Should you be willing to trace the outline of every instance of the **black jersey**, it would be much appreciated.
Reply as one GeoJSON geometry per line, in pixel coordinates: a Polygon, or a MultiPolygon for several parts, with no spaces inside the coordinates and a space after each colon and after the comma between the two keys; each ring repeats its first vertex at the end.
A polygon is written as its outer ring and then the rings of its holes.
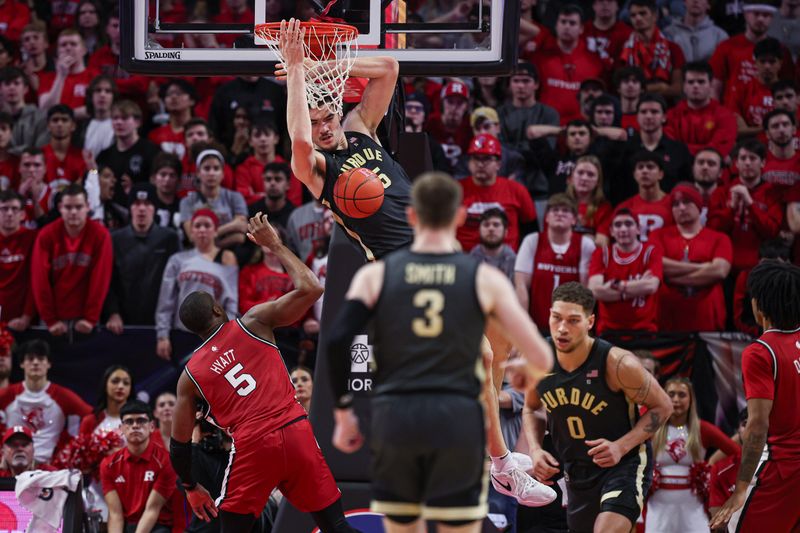
{"type": "MultiPolygon", "coordinates": [[[[606,341],[595,338],[586,361],[572,372],[565,371],[555,357],[553,370],[537,385],[537,391],[547,412],[547,426],[552,438],[557,457],[564,465],[565,471],[572,481],[590,480],[604,470],[594,464],[587,452],[590,448],[584,441],[602,438],[613,441],[621,437],[633,428],[639,417],[637,406],[626,398],[623,392],[613,392],[606,382],[606,363],[612,345],[606,341]]],[[[628,455],[638,455],[641,451],[635,448],[628,455]]],[[[555,354],[555,347],[550,339],[551,348],[555,354]]]]}
{"type": "Polygon", "coordinates": [[[367,259],[371,261],[382,257],[392,251],[405,247],[411,243],[414,234],[407,223],[405,209],[410,203],[411,181],[401,166],[392,157],[387,150],[369,136],[358,132],[347,131],[345,135],[347,140],[347,149],[331,152],[321,151],[326,161],[326,171],[323,188],[319,200],[332,211],[337,222],[345,231],[348,236],[364,253],[367,259]],[[366,168],[379,175],[384,187],[384,200],[378,212],[370,216],[360,219],[348,217],[339,209],[334,200],[333,193],[336,180],[342,172],[360,167],[366,168]]]}
{"type": "Polygon", "coordinates": [[[485,319],[477,297],[476,276],[479,260],[461,253],[433,254],[416,253],[405,249],[393,253],[384,258],[385,268],[382,289],[375,307],[372,335],[376,367],[374,390],[376,394],[419,392],[450,393],[462,394],[476,398],[480,395],[483,371],[480,349],[485,319]]]}

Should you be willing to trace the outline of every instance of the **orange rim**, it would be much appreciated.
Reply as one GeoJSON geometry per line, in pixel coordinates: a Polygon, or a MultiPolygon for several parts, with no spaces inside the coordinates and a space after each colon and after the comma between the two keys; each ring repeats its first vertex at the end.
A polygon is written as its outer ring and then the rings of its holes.
{"type": "MultiPolygon", "coordinates": [[[[306,31],[305,38],[307,44],[311,43],[312,36],[321,37],[328,37],[336,35],[343,35],[342,42],[354,41],[358,36],[358,30],[354,26],[338,23],[306,21],[300,23],[301,28],[313,28],[313,32],[306,31]]],[[[255,25],[255,33],[263,39],[271,41],[278,41],[281,24],[281,22],[266,23],[255,25]]]]}

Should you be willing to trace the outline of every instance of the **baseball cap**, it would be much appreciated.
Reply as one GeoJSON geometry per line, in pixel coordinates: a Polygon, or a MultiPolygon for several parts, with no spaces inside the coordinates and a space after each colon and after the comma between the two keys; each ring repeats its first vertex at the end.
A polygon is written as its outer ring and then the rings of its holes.
{"type": "Polygon", "coordinates": [[[444,99],[450,96],[460,96],[466,99],[470,98],[469,97],[469,90],[466,84],[462,82],[458,81],[454,81],[449,83],[443,88],[441,96],[443,100],[444,99]]]}
{"type": "Polygon", "coordinates": [[[4,444],[11,438],[16,435],[21,434],[32,440],[33,439],[33,435],[32,431],[28,428],[24,426],[13,426],[8,428],[3,435],[2,444],[4,444]]]}
{"type": "Polygon", "coordinates": [[[137,201],[147,201],[154,205],[157,197],[156,189],[151,183],[142,182],[133,184],[133,185],[129,194],[129,205],[133,205],[137,201]]]}
{"type": "Polygon", "coordinates": [[[675,186],[671,192],[671,202],[674,202],[679,199],[685,199],[690,201],[696,205],[699,210],[702,210],[703,206],[703,199],[701,194],[693,185],[685,183],[680,183],[675,186]]]}
{"type": "Polygon", "coordinates": [[[484,134],[486,133],[474,136],[468,148],[468,155],[490,155],[498,157],[502,156],[502,150],[500,142],[497,138],[490,134],[484,134]]]}
{"type": "Polygon", "coordinates": [[[533,80],[538,81],[539,77],[538,72],[536,68],[532,63],[525,61],[519,61],[514,67],[511,76],[530,76],[533,80]]]}
{"type": "Polygon", "coordinates": [[[478,120],[481,119],[487,120],[493,122],[499,123],[499,116],[495,109],[491,107],[486,106],[482,106],[475,109],[472,114],[470,118],[470,123],[471,127],[475,127],[478,120]]]}
{"type": "Polygon", "coordinates": [[[405,103],[415,102],[421,104],[424,108],[427,115],[430,111],[430,103],[427,97],[423,93],[417,92],[416,92],[405,95],[405,103]]]}

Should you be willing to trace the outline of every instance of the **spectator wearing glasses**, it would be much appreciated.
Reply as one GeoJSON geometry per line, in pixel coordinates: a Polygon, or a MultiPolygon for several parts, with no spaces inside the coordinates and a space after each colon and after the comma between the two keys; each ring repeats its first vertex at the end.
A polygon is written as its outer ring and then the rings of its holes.
{"type": "MultiPolygon", "coordinates": [[[[484,133],[492,135],[500,140],[501,131],[498,113],[494,108],[484,106],[474,110],[470,117],[470,122],[474,136],[484,133]]],[[[509,145],[501,140],[502,154],[499,175],[524,183],[525,162],[521,154],[509,145]]],[[[469,175],[468,154],[464,154],[460,158],[452,175],[459,180],[469,175]]]]}
{"type": "Polygon", "coordinates": [[[651,243],[643,244],[639,239],[638,220],[629,209],[619,208],[612,218],[610,233],[614,240],[613,244],[597,248],[593,254],[590,265],[588,286],[600,304],[597,323],[597,333],[601,335],[608,331],[657,331],[657,294],[662,278],[662,255],[658,247],[651,243]]]}
{"type": "Polygon", "coordinates": [[[168,533],[172,531],[173,517],[169,507],[164,505],[175,492],[177,477],[170,463],[169,454],[162,444],[155,441],[161,437],[150,438],[154,430],[152,412],[146,403],[136,400],[130,400],[120,410],[122,432],[126,441],[126,447],[103,460],[100,467],[100,476],[105,499],[109,509],[108,531],[131,533],[138,531],[147,531],[153,533],[168,533]]]}
{"type": "Polygon", "coordinates": [[[468,149],[470,175],[459,182],[463,192],[462,205],[467,209],[467,222],[457,230],[457,237],[464,251],[470,251],[479,241],[480,216],[489,208],[500,207],[508,216],[508,234],[504,242],[516,250],[520,236],[520,225],[532,222],[536,217],[536,211],[532,200],[525,187],[498,174],[502,153],[500,141],[491,134],[480,134],[473,139],[468,149]]]}
{"type": "MultiPolygon", "coordinates": [[[[414,92],[406,95],[405,106],[405,131],[411,133],[417,133],[424,132],[423,128],[427,117],[430,113],[430,102],[423,92],[414,92]]],[[[426,135],[432,160],[434,170],[445,172],[450,172],[452,169],[441,145],[432,135],[426,135]]]]}

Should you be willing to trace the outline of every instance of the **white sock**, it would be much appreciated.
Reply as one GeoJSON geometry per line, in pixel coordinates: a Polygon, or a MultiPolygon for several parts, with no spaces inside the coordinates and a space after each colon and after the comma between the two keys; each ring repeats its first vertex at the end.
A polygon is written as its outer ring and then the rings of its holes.
{"type": "Polygon", "coordinates": [[[492,464],[497,471],[504,471],[508,469],[512,464],[513,459],[510,451],[508,451],[501,457],[491,457],[492,464]]]}

